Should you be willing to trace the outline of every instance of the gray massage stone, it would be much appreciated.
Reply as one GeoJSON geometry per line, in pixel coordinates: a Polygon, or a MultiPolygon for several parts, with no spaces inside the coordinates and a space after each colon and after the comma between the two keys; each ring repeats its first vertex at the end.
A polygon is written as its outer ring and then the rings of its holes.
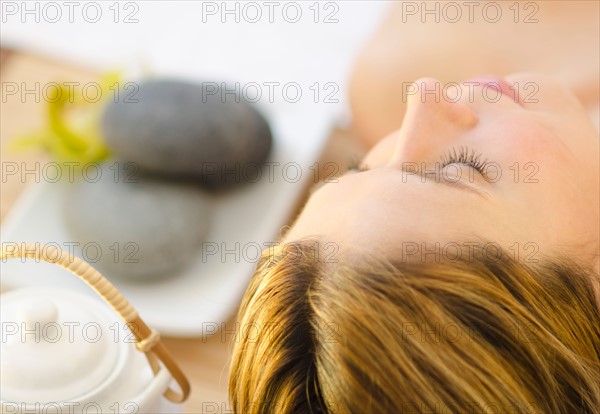
{"type": "Polygon", "coordinates": [[[158,174],[191,178],[216,188],[254,179],[269,153],[272,145],[272,136],[268,123],[254,107],[240,96],[229,92],[223,96],[217,83],[193,83],[171,80],[156,80],[139,84],[139,89],[122,92],[117,102],[111,101],[106,108],[102,121],[102,131],[107,144],[117,157],[137,163],[143,170],[158,174]]]}
{"type": "MultiPolygon", "coordinates": [[[[70,234],[71,240],[83,246],[96,242],[102,253],[99,259],[92,257],[92,265],[109,278],[142,279],[164,277],[175,274],[201,252],[201,246],[207,233],[209,222],[210,200],[199,187],[163,181],[140,175],[133,163],[117,163],[119,174],[115,173],[115,165],[112,161],[102,165],[102,177],[97,181],[81,180],[71,186],[63,208],[66,227],[70,234]]],[[[94,247],[90,256],[96,256],[94,247]]]]}

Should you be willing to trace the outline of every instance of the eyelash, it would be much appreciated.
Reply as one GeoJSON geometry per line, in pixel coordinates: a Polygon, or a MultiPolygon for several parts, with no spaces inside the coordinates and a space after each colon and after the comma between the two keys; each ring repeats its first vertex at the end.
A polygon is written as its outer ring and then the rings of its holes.
{"type": "Polygon", "coordinates": [[[465,146],[460,146],[459,149],[453,148],[446,153],[442,155],[440,160],[443,168],[451,164],[455,163],[467,165],[473,168],[486,178],[486,168],[489,163],[487,159],[482,159],[481,153],[476,152],[465,146]]]}
{"type": "Polygon", "coordinates": [[[363,164],[356,160],[352,160],[348,165],[347,170],[349,171],[364,172],[369,170],[370,169],[367,165],[363,164]]]}

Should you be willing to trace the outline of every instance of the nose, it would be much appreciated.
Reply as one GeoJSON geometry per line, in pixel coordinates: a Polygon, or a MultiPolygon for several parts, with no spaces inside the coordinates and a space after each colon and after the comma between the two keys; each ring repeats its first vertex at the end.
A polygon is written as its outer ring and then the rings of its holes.
{"type": "Polygon", "coordinates": [[[399,131],[395,150],[391,162],[399,166],[405,162],[422,162],[438,156],[450,148],[459,136],[477,125],[479,120],[476,111],[463,102],[450,95],[451,88],[445,88],[440,81],[432,78],[421,78],[413,83],[411,87],[406,88],[407,109],[402,126],[399,131]]]}

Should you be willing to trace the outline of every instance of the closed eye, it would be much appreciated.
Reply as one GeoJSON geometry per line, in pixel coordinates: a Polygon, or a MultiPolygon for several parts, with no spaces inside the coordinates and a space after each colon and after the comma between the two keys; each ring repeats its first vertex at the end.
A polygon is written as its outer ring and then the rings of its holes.
{"type": "Polygon", "coordinates": [[[470,149],[465,146],[460,146],[459,149],[453,148],[446,153],[442,155],[440,160],[442,169],[451,164],[460,164],[469,166],[477,171],[489,182],[489,177],[487,173],[487,166],[491,163],[486,159],[482,159],[482,154],[470,149]]]}

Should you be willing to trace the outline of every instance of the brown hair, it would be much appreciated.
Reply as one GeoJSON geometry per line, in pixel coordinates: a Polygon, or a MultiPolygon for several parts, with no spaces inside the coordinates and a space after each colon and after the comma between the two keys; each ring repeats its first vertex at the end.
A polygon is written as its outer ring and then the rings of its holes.
{"type": "Polygon", "coordinates": [[[428,412],[559,413],[600,413],[600,312],[589,272],[567,261],[546,260],[535,268],[512,260],[505,254],[491,258],[476,252],[470,259],[451,263],[395,263],[363,255],[335,263],[324,263],[313,239],[294,243],[293,254],[282,248],[265,251],[241,305],[230,375],[229,391],[233,409],[239,413],[406,413],[428,412]]]}

